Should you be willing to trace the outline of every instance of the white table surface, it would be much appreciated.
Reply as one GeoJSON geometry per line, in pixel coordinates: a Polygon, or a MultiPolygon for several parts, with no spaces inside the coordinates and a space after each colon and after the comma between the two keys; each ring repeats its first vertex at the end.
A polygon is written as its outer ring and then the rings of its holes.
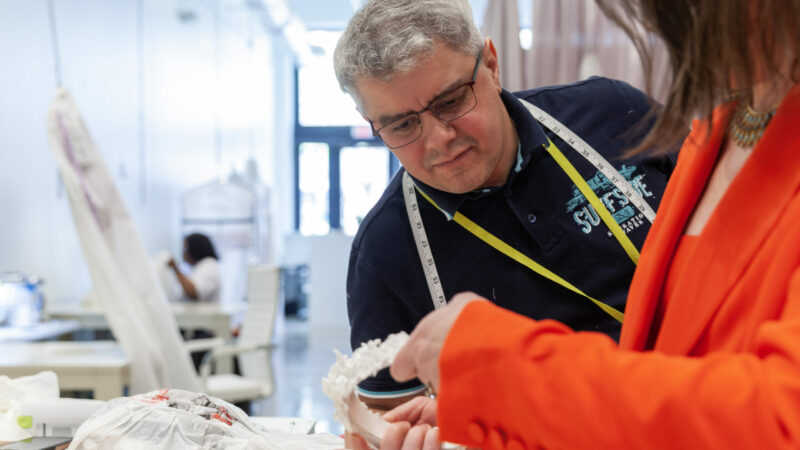
{"type": "MultiPolygon", "coordinates": [[[[247,303],[228,304],[195,302],[172,302],[170,306],[175,316],[177,324],[180,328],[188,330],[204,329],[211,330],[216,337],[220,337],[226,340],[232,338],[231,329],[232,320],[246,310],[247,303]]],[[[102,308],[98,307],[87,308],[77,304],[57,305],[50,304],[44,314],[52,320],[73,320],[78,322],[83,329],[110,329],[102,308]]],[[[232,358],[222,358],[216,362],[216,373],[233,373],[233,368],[232,358]]]]}
{"type": "Polygon", "coordinates": [[[0,354],[0,374],[13,378],[35,374],[49,369],[57,374],[60,390],[84,390],[93,391],[95,399],[106,400],[124,395],[124,388],[130,384],[130,363],[119,344],[112,341],[51,341],[47,342],[4,342],[0,354]]]}
{"type": "Polygon", "coordinates": [[[0,342],[17,341],[31,341],[44,340],[54,338],[64,334],[71,333],[80,329],[80,323],[75,320],[53,320],[45,322],[36,323],[29,326],[19,327],[0,327],[0,342]]]}
{"type": "MultiPolygon", "coordinates": [[[[243,313],[246,308],[247,304],[243,303],[232,305],[224,305],[217,303],[177,302],[170,304],[179,327],[186,329],[208,329],[213,331],[217,337],[226,338],[231,338],[231,321],[237,315],[243,313]]],[[[78,321],[81,327],[87,329],[109,329],[105,315],[101,307],[88,308],[75,304],[67,305],[49,305],[45,313],[50,319],[71,320],[78,321]]]]}

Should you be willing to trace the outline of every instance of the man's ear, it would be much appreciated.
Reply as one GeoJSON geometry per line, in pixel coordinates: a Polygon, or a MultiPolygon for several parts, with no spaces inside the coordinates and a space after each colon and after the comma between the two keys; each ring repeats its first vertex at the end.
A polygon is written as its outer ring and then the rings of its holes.
{"type": "Polygon", "coordinates": [[[486,37],[484,43],[484,47],[482,51],[482,58],[483,62],[491,72],[492,80],[496,87],[499,94],[503,88],[500,80],[500,73],[499,62],[497,56],[497,51],[490,37],[486,37]]]}

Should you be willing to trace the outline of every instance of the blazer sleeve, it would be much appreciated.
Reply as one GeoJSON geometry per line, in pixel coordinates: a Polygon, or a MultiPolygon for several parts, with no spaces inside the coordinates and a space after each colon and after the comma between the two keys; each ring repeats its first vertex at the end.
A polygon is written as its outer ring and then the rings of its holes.
{"type": "MultiPolygon", "coordinates": [[[[443,440],[486,448],[644,448],[648,449],[669,448],[800,448],[800,315],[796,310],[791,318],[762,324],[752,353],[714,353],[701,358],[622,350],[609,338],[598,333],[574,332],[556,321],[533,321],[483,301],[468,304],[447,336],[439,361],[441,382],[438,405],[438,420],[443,440]],[[492,390],[475,387],[492,386],[492,390]]],[[[787,288],[787,305],[800,305],[800,272],[796,269],[787,288]]]]}

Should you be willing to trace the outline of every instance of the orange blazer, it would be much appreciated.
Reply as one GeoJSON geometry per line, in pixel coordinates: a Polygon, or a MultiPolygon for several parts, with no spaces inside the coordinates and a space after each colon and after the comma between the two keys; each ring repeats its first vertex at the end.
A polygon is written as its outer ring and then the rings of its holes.
{"type": "Polygon", "coordinates": [[[620,449],[698,448],[709,449],[800,448],[800,87],[795,87],[784,100],[767,130],[721,200],[693,246],[691,257],[666,307],[663,322],[652,349],[645,348],[675,247],[712,171],[731,112],[731,106],[717,108],[710,132],[704,122],[696,122],[684,145],[642,254],[630,291],[620,345],[597,333],[576,333],[554,321],[535,322],[482,301],[466,306],[448,335],[439,360],[441,383],[437,413],[442,439],[485,448],[620,449]]]}

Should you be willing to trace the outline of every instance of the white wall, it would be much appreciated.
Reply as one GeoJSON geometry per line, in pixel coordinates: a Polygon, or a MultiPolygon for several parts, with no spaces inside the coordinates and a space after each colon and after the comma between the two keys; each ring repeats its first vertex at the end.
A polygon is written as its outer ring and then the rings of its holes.
{"type": "MultiPolygon", "coordinates": [[[[285,199],[291,177],[291,120],[292,61],[281,36],[265,32],[263,22],[246,8],[223,8],[219,39],[215,39],[213,2],[166,0],[143,0],[143,42],[137,38],[137,0],[54,0],[63,84],[72,94],[95,141],[117,181],[118,187],[149,251],[165,248],[177,252],[180,247],[179,199],[182,191],[244,166],[247,157],[256,157],[263,180],[273,187],[275,209],[291,208],[291,197],[285,199]],[[192,8],[197,18],[189,23],[178,20],[177,8],[192,8]],[[221,151],[215,150],[215,123],[221,124],[221,151]],[[140,132],[139,114],[144,114],[144,133],[140,132]],[[139,60],[139,49],[144,55],[142,66],[139,60]],[[215,59],[215,48],[219,48],[219,60],[215,59]]],[[[46,0],[0,0],[0,271],[18,270],[43,277],[49,302],[75,301],[88,291],[90,284],[75,232],[68,201],[60,187],[45,132],[45,115],[56,86],[46,0]]],[[[275,236],[284,235],[286,218],[277,217],[275,236]]]]}
{"type": "Polygon", "coordinates": [[[348,267],[348,261],[353,237],[345,234],[340,231],[335,231],[325,236],[312,236],[307,238],[309,249],[309,281],[310,289],[308,301],[308,319],[311,326],[318,330],[326,329],[349,328],[349,323],[346,306],[346,278],[348,267]]]}

